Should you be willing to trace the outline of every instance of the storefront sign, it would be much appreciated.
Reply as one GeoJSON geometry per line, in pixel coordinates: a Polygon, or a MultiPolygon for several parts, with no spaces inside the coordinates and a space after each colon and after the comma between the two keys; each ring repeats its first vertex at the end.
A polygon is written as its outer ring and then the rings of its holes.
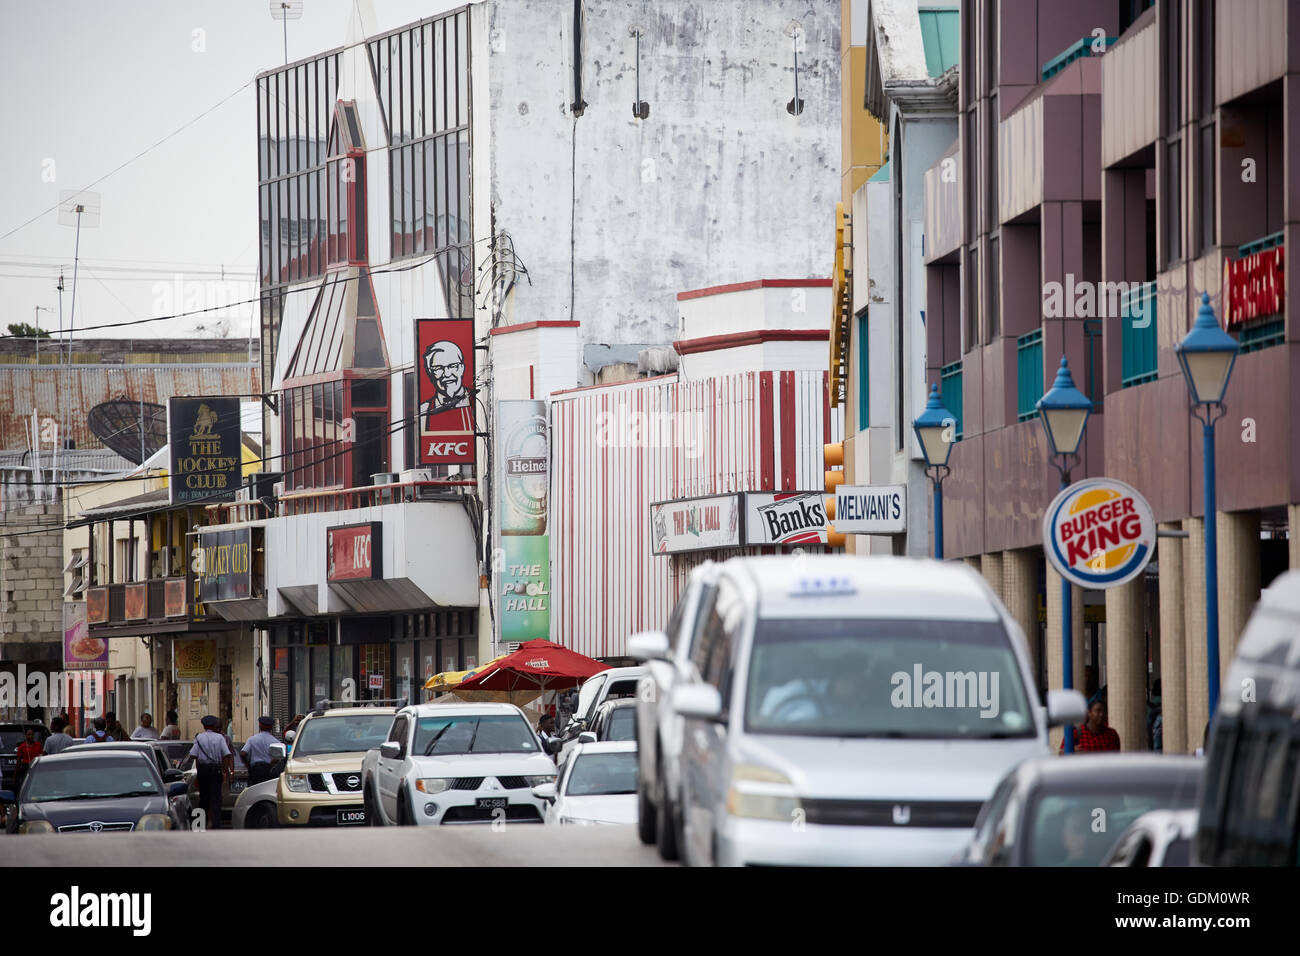
{"type": "Polygon", "coordinates": [[[233,501],[241,482],[241,419],[239,397],[211,396],[196,398],[171,397],[168,401],[168,425],[170,468],[168,485],[172,504],[233,501]]]}
{"type": "Polygon", "coordinates": [[[105,624],[109,622],[109,603],[107,587],[89,588],[86,593],[86,619],[88,624],[105,624]]]}
{"type": "Polygon", "coordinates": [[[200,533],[199,538],[201,551],[199,575],[199,596],[202,603],[244,599],[251,597],[252,557],[252,529],[200,533]]]}
{"type": "Polygon", "coordinates": [[[418,457],[420,464],[473,464],[475,460],[474,414],[475,358],[472,320],[452,319],[420,319],[415,321],[418,393],[418,457]]]}
{"type": "Polygon", "coordinates": [[[850,534],[895,534],[906,532],[906,485],[849,486],[843,485],[836,490],[835,517],[832,523],[836,532],[850,534]]]}
{"type": "Polygon", "coordinates": [[[770,545],[825,544],[827,540],[827,523],[824,494],[820,492],[777,492],[773,493],[745,493],[746,522],[745,539],[747,545],[770,545]]]}
{"type": "Polygon", "coordinates": [[[384,684],[384,675],[380,674],[370,674],[368,677],[368,689],[373,690],[383,690],[384,684]]]}
{"type": "Polygon", "coordinates": [[[173,664],[174,678],[175,682],[198,683],[217,680],[217,644],[215,640],[188,639],[173,641],[173,664]]]}
{"type": "Polygon", "coordinates": [[[1108,588],[1123,584],[1142,572],[1154,553],[1157,527],[1150,506],[1136,490],[1124,483],[1105,478],[1078,481],[1059,493],[1048,508],[1043,521],[1044,548],[1049,560],[1064,577],[1083,588],[1108,588]]]}
{"type": "Polygon", "coordinates": [[[650,505],[651,542],[653,554],[670,554],[741,546],[740,495],[731,494],[654,503],[650,505]]]}
{"type": "Polygon", "coordinates": [[[549,639],[550,625],[550,584],[549,535],[503,537],[504,566],[497,579],[500,583],[499,603],[502,641],[525,641],[537,638],[549,639]]]}
{"type": "Polygon", "coordinates": [[[496,463],[496,480],[500,493],[500,534],[505,535],[538,535],[546,533],[547,522],[550,448],[545,402],[530,400],[497,401],[497,419],[498,451],[496,463]]]}
{"type": "Polygon", "coordinates": [[[1285,302],[1284,261],[1284,246],[1279,246],[1237,259],[1226,258],[1224,264],[1224,312],[1226,328],[1231,330],[1250,320],[1282,314],[1285,302]]]}
{"type": "MultiPolygon", "coordinates": [[[[87,625],[87,605],[80,602],[64,602],[63,607],[63,666],[65,671],[78,670],[106,670],[108,666],[108,640],[89,636],[87,625]]],[[[105,588],[105,619],[107,616],[107,592],[105,588]]]]}
{"type": "Polygon", "coordinates": [[[382,579],[382,522],[370,522],[327,528],[326,549],[328,582],[338,582],[382,579]]]}

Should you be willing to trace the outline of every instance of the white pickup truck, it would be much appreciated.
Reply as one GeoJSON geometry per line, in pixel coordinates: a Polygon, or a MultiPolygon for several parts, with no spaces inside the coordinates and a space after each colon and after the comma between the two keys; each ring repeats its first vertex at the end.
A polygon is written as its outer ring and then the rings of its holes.
{"type": "Polygon", "coordinates": [[[556,767],[551,758],[542,752],[540,742],[520,709],[507,703],[443,704],[434,703],[404,707],[396,713],[387,739],[379,748],[366,751],[362,766],[362,788],[367,820],[373,825],[389,825],[542,822],[548,802],[534,795],[533,788],[556,781],[556,767]]]}

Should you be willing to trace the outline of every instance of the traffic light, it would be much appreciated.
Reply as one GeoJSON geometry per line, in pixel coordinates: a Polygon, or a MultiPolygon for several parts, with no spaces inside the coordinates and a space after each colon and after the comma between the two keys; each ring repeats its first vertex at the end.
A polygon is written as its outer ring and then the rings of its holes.
{"type": "Polygon", "coordinates": [[[830,546],[842,548],[846,543],[846,536],[835,531],[831,522],[835,517],[835,496],[838,488],[844,481],[844,447],[843,442],[824,444],[825,480],[824,488],[828,495],[824,502],[828,521],[827,532],[827,541],[830,546]]]}

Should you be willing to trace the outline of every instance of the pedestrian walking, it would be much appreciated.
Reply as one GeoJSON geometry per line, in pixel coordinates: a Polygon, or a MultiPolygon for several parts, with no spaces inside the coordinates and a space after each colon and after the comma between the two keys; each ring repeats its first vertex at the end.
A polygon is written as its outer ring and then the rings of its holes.
{"type": "Polygon", "coordinates": [[[269,716],[261,716],[258,720],[260,731],[248,739],[241,750],[244,760],[248,767],[248,787],[271,779],[272,758],[270,751],[271,745],[279,742],[270,730],[275,721],[269,716]]]}
{"type": "Polygon", "coordinates": [[[152,716],[148,713],[141,714],[140,724],[132,733],[130,739],[135,740],[155,740],[159,739],[159,733],[152,725],[152,716]]]}
{"type": "MultiPolygon", "coordinates": [[[[1089,708],[1085,723],[1068,729],[1074,734],[1074,750],[1079,752],[1090,751],[1120,751],[1121,745],[1118,733],[1108,725],[1106,703],[1103,698],[1099,697],[1093,700],[1089,708]]],[[[1064,741],[1061,746],[1062,753],[1064,741]]]]}
{"type": "Polygon", "coordinates": [[[128,739],[125,729],[121,725],[115,712],[110,711],[105,714],[106,726],[106,731],[110,735],[109,739],[116,741],[122,741],[128,739]]]}
{"type": "Polygon", "coordinates": [[[27,727],[24,733],[24,740],[16,747],[15,793],[20,789],[33,761],[43,753],[43,744],[35,738],[35,728],[27,727]]]}
{"type": "Polygon", "coordinates": [[[219,720],[213,714],[202,718],[203,731],[197,734],[189,755],[196,758],[199,804],[206,816],[206,829],[220,828],[223,781],[229,778],[233,770],[233,755],[225,737],[217,731],[219,720]]]}
{"type": "Polygon", "coordinates": [[[93,729],[83,742],[87,743],[108,742],[114,741],[115,738],[108,733],[107,728],[107,721],[106,717],[96,717],[93,721],[93,729]]]}
{"type": "Polygon", "coordinates": [[[67,719],[57,716],[52,722],[51,727],[52,733],[44,744],[44,754],[49,755],[57,754],[78,741],[66,732],[68,725],[67,719]]]}
{"type": "Polygon", "coordinates": [[[159,736],[160,740],[177,740],[181,739],[178,723],[178,715],[176,711],[172,710],[168,710],[165,714],[166,724],[159,736]]]}

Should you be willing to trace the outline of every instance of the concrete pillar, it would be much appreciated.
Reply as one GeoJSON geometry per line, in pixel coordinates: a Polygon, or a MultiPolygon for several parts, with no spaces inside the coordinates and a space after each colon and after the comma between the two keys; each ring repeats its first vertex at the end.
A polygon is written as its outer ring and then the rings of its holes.
{"type": "Polygon", "coordinates": [[[1003,560],[1001,552],[994,552],[981,555],[980,560],[980,569],[981,573],[999,599],[1005,603],[1005,590],[1003,560]]]}
{"type": "Polygon", "coordinates": [[[1287,508],[1289,545],[1289,567],[1293,570],[1300,570],[1300,505],[1289,504],[1287,508]]]}
{"type": "MultiPolygon", "coordinates": [[[[1261,593],[1260,546],[1260,524],[1258,511],[1218,512],[1217,517],[1218,542],[1219,640],[1221,678],[1226,675],[1241,635],[1261,593]]],[[[1227,688],[1221,688],[1221,693],[1228,693],[1227,688]]]]}
{"type": "Polygon", "coordinates": [[[1203,518],[1187,518],[1184,525],[1190,536],[1184,540],[1184,632],[1186,644],[1185,672],[1186,680],[1187,751],[1192,752],[1203,745],[1208,718],[1208,691],[1206,661],[1206,631],[1204,523],[1203,518]]]}
{"type": "Polygon", "coordinates": [[[1002,562],[1004,593],[1003,600],[1009,612],[1024,633],[1032,660],[1032,672],[1036,675],[1041,671],[1038,642],[1039,627],[1037,593],[1037,577],[1038,555],[1036,549],[1019,549],[1002,552],[1002,562]]]}
{"type": "Polygon", "coordinates": [[[977,573],[981,573],[981,561],[979,556],[969,556],[961,559],[965,564],[977,573]]]}
{"type": "Polygon", "coordinates": [[[1145,581],[1140,575],[1135,579],[1105,591],[1107,625],[1105,647],[1109,723],[1118,732],[1123,750],[1148,750],[1146,735],[1145,600],[1145,581]]]}
{"type": "MultiPolygon", "coordinates": [[[[1186,631],[1184,625],[1184,540],[1179,538],[1158,538],[1159,625],[1161,656],[1163,751],[1171,753],[1186,753],[1192,750],[1188,745],[1187,720],[1186,631]]],[[[1166,530],[1181,530],[1181,522],[1161,525],[1166,530]]]]}
{"type": "MultiPolygon", "coordinates": [[[[1047,624],[1045,641],[1047,662],[1048,690],[1064,688],[1063,682],[1061,577],[1049,560],[1046,564],[1046,576],[1047,624]]],[[[1073,689],[1085,692],[1084,675],[1083,593],[1081,588],[1072,585],[1072,643],[1073,689]]],[[[1062,731],[1058,727],[1052,731],[1051,745],[1054,750],[1062,739],[1062,731]]]]}

